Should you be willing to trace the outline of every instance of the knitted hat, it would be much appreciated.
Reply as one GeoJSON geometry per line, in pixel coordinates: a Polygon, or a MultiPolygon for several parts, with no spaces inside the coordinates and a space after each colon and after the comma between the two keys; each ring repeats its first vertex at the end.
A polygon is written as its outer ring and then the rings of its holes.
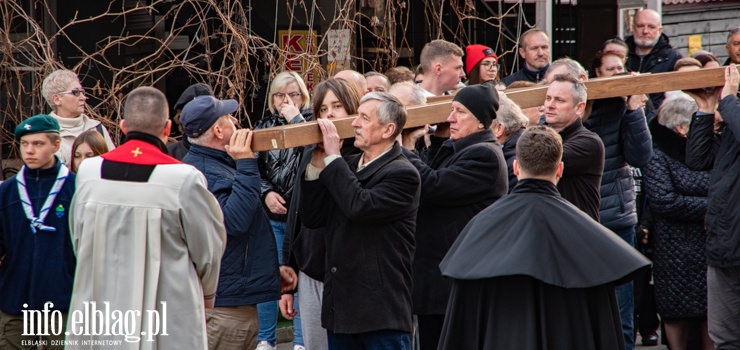
{"type": "Polygon", "coordinates": [[[14,132],[16,141],[20,141],[21,137],[31,134],[46,132],[60,132],[60,126],[56,119],[49,115],[43,114],[39,114],[25,120],[16,127],[14,132]]]}
{"type": "Polygon", "coordinates": [[[498,62],[498,57],[491,48],[483,45],[476,44],[466,46],[466,72],[468,76],[469,76],[473,68],[478,64],[484,59],[490,57],[494,57],[498,62]]]}
{"type": "Polygon", "coordinates": [[[496,112],[499,108],[498,93],[490,84],[480,84],[466,87],[462,89],[454,96],[453,100],[462,104],[483,124],[486,129],[490,127],[492,120],[496,118],[496,112]]]}
{"type": "Polygon", "coordinates": [[[186,104],[181,113],[180,121],[185,133],[189,137],[193,137],[197,138],[207,131],[221,116],[233,113],[238,109],[238,102],[232,99],[228,100],[219,100],[212,96],[199,96],[186,104]]]}
{"type": "Polygon", "coordinates": [[[214,94],[212,88],[208,84],[202,83],[196,83],[186,88],[177,101],[174,106],[174,110],[179,110],[183,108],[188,102],[192,101],[195,97],[208,95],[213,96],[214,94]]]}

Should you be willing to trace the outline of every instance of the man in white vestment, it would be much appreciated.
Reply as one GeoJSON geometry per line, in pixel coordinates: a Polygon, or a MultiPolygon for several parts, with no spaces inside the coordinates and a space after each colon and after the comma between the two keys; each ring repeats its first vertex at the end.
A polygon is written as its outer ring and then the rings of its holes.
{"type": "Polygon", "coordinates": [[[165,143],[171,127],[165,95],[152,87],[141,87],[131,91],[126,100],[121,128],[126,135],[126,142],[113,151],[84,161],[77,174],[77,193],[72,202],[70,223],[73,247],[78,261],[66,332],[69,343],[85,348],[103,346],[124,349],[207,349],[205,308],[213,306],[226,236],[221,208],[207,188],[204,176],[194,168],[168,156],[165,143]]]}

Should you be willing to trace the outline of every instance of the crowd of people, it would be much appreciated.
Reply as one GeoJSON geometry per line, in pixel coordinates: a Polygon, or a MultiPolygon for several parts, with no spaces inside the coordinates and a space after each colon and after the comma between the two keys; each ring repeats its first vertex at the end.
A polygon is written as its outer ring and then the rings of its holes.
{"type": "Polygon", "coordinates": [[[474,43],[463,48],[444,40],[432,40],[422,49],[418,68],[394,67],[385,73],[345,70],[316,85],[310,93],[299,73],[284,71],[271,78],[266,116],[255,124],[254,130],[316,121],[323,139],[316,145],[256,152],[252,148],[253,130],[237,126],[238,101],[217,99],[211,86],[200,83],[187,88],[175,105],[174,122],[163,93],[151,87],[137,87],[126,97],[120,126],[125,141],[115,146],[106,127],[85,115],[87,95],[74,71],[56,70],[43,81],[42,94],[53,112],[27,118],[14,129],[23,164],[17,175],[0,184],[0,349],[75,348],[89,341],[124,341],[115,348],[275,350],[278,312],[294,322],[294,349],[633,349],[639,332],[643,345],[657,345],[659,325],[669,349],[740,349],[740,212],[732,197],[739,195],[740,149],[734,134],[740,132],[739,76],[735,64],[740,64],[740,28],[729,31],[724,87],[589,100],[585,80],[616,75],[696,70],[721,66],[715,55],[704,50],[683,58],[662,31],[660,14],[648,9],[635,14],[632,37],[607,39],[587,67],[568,57],[551,60],[549,35],[539,28],[522,33],[518,51],[524,63],[520,70],[501,78],[497,53],[488,46],[474,43]],[[76,332],[77,312],[87,311],[90,303],[140,314],[117,333],[76,332]],[[426,104],[428,98],[454,94],[446,123],[406,129],[407,108],[426,104]],[[27,313],[51,308],[59,311],[62,333],[27,334],[27,313]],[[538,85],[548,86],[542,106],[522,108],[505,95],[509,90],[538,85]],[[353,115],[354,137],[341,139],[333,120],[353,115]],[[179,127],[184,137],[176,143],[166,144],[173,127],[179,127]],[[151,314],[163,315],[153,335],[151,314]]]}

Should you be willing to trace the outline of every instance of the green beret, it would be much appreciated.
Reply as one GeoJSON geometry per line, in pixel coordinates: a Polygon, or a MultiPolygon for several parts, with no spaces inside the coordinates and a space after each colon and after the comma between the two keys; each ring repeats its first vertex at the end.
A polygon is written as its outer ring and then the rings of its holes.
{"type": "Polygon", "coordinates": [[[59,132],[60,128],[59,123],[52,116],[44,114],[39,114],[25,120],[16,127],[14,132],[16,141],[20,141],[21,137],[25,135],[46,132],[59,132]]]}

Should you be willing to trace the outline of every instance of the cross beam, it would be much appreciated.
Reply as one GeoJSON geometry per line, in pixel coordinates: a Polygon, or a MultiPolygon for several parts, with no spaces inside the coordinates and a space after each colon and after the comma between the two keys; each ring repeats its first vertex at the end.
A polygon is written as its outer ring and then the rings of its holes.
{"type": "MultiPolygon", "coordinates": [[[[687,72],[673,72],[641,75],[637,76],[621,76],[606,78],[596,78],[585,82],[588,92],[588,99],[595,99],[670,91],[675,90],[687,90],[724,85],[724,67],[720,67],[687,72]]],[[[318,143],[322,141],[321,132],[316,122],[308,122],[258,130],[254,132],[252,147],[253,151],[262,151],[296,147],[318,143]]],[[[446,121],[451,109],[452,96],[441,98],[435,98],[425,106],[409,107],[405,128],[411,128],[430,124],[434,124],[446,121]]],[[[506,91],[506,95],[523,108],[540,106],[544,103],[547,85],[506,91]]],[[[355,116],[333,119],[341,138],[354,137],[354,132],[351,123],[355,116]]]]}

